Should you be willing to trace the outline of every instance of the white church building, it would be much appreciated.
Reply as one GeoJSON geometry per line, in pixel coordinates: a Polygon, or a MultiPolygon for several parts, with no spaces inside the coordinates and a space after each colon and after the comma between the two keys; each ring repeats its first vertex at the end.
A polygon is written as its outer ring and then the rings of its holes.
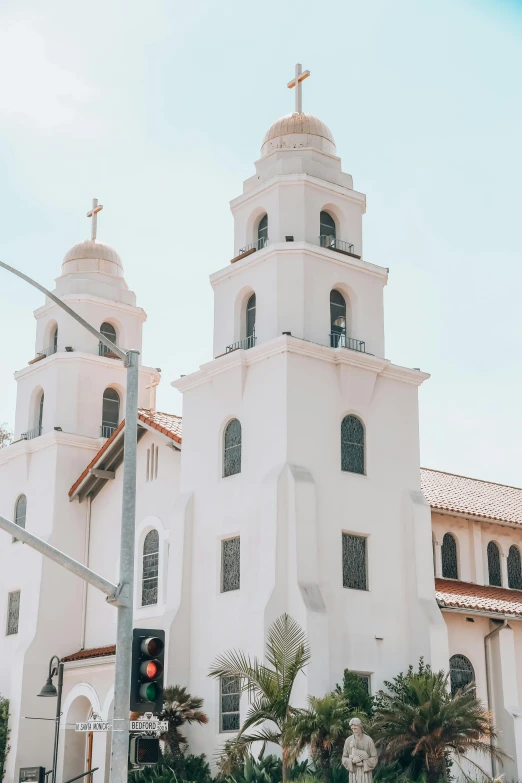
{"type": "MultiPolygon", "coordinates": [[[[292,615],[308,634],[313,657],[295,691],[295,704],[304,704],[307,694],[322,695],[341,681],[345,668],[362,675],[371,693],[422,656],[436,668],[451,669],[452,687],[475,679],[479,696],[494,712],[502,747],[514,758],[504,766],[507,779],[522,777],[522,490],[419,467],[418,389],[429,375],[385,359],[383,292],[389,270],[364,259],[362,233],[365,199],[342,168],[332,133],[322,121],[301,110],[301,67],[295,75],[296,111],[276,121],[265,134],[255,170],[231,204],[235,227],[233,257],[210,277],[215,303],[213,356],[196,371],[172,383],[183,395],[183,417],[155,410],[159,370],[140,364],[135,579],[135,625],[166,630],[166,683],[183,685],[203,700],[210,724],[189,730],[191,753],[206,753],[209,760],[239,726],[248,706],[240,697],[223,699],[222,683],[208,677],[209,665],[220,652],[236,647],[261,656],[268,627],[284,611],[292,615]]],[[[36,310],[35,356],[15,375],[17,394],[14,441],[0,452],[0,513],[117,583],[123,452],[125,373],[122,363],[50,300],[36,310]]],[[[55,700],[38,698],[53,654],[65,660],[58,772],[59,783],[96,766],[95,782],[108,781],[110,734],[76,734],[74,724],[94,713],[111,718],[117,613],[96,590],[0,530],[0,694],[10,700],[10,748],[4,781],[18,781],[20,767],[52,766],[53,723],[30,718],[54,718],[55,700]]],[[[125,281],[122,262],[116,250],[92,238],[76,245],[65,254],[54,292],[119,346],[141,350],[145,313],[125,281]]]]}

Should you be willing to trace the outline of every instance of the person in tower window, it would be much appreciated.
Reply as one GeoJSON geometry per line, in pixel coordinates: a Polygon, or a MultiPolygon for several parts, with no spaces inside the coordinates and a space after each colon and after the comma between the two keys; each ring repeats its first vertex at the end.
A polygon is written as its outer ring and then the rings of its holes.
{"type": "Polygon", "coordinates": [[[342,763],[349,773],[349,783],[372,783],[373,779],[373,770],[375,767],[378,759],[375,745],[371,737],[364,733],[361,721],[357,718],[353,718],[349,724],[352,729],[353,733],[346,741],[344,746],[342,758],[342,763]]]}

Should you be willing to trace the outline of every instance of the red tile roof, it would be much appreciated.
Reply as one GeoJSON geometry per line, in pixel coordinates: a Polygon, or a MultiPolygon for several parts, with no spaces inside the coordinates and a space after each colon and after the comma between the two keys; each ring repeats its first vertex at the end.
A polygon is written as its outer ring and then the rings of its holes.
{"type": "Polygon", "coordinates": [[[522,489],[429,469],[421,468],[421,487],[424,495],[432,508],[500,521],[522,524],[522,489]]]}
{"type": "Polygon", "coordinates": [[[79,661],[80,660],[96,658],[107,656],[114,655],[116,651],[116,645],[109,645],[109,646],[87,649],[81,650],[71,655],[62,658],[63,662],[79,661]]]}
{"type": "Polygon", "coordinates": [[[522,617],[522,591],[496,587],[479,585],[453,580],[437,578],[435,582],[436,598],[440,608],[455,608],[473,611],[522,617]]]}
{"type": "MultiPolygon", "coordinates": [[[[177,415],[159,412],[153,412],[149,409],[142,408],[138,408],[138,420],[167,436],[172,440],[181,445],[182,441],[182,418],[177,415]]],[[[97,464],[112,444],[118,437],[124,428],[125,424],[125,420],[123,420],[111,436],[107,440],[69,490],[69,497],[71,497],[89,474],[91,469],[97,464]]]]}

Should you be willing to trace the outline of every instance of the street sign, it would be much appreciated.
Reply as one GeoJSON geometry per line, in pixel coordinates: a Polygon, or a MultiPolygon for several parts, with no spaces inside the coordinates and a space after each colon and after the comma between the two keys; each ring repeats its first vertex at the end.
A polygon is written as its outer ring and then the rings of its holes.
{"type": "Polygon", "coordinates": [[[76,723],[75,728],[75,732],[107,732],[112,731],[112,721],[103,721],[100,716],[93,712],[93,718],[87,721],[76,723]]]}
{"type": "Polygon", "coordinates": [[[167,731],[169,727],[168,720],[160,721],[159,718],[151,713],[145,713],[143,717],[137,720],[130,720],[130,731],[142,734],[152,733],[158,735],[167,731]]]}

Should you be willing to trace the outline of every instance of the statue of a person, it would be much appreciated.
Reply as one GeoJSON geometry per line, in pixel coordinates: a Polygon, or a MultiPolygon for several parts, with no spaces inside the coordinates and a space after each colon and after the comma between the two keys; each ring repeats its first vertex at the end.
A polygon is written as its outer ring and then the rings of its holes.
{"type": "Polygon", "coordinates": [[[349,783],[372,783],[373,779],[373,774],[372,772],[376,765],[378,759],[375,745],[371,737],[364,733],[361,721],[357,718],[353,718],[349,723],[353,733],[346,741],[344,746],[342,758],[342,763],[349,773],[349,783]]]}

